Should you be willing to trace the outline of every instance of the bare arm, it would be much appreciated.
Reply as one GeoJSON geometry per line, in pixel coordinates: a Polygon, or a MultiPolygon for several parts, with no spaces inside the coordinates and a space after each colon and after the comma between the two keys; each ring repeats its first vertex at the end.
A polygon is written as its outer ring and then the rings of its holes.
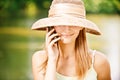
{"type": "Polygon", "coordinates": [[[97,77],[98,80],[111,80],[110,66],[110,65],[105,55],[99,52],[96,52],[95,59],[95,65],[94,63],[95,69],[96,71],[98,76],[97,77]]]}
{"type": "Polygon", "coordinates": [[[45,80],[56,80],[56,61],[55,61],[51,59],[52,60],[49,59],[47,64],[46,71],[45,80]]]}

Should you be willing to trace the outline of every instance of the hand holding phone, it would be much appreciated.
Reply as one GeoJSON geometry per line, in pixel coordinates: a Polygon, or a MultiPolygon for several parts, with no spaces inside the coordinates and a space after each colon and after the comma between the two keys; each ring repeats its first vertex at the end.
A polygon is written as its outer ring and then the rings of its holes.
{"type": "MultiPolygon", "coordinates": [[[[53,29],[55,28],[53,27],[48,27],[48,32],[49,32],[53,29]]],[[[55,30],[51,33],[51,35],[56,34],[57,34],[55,30]]],[[[58,37],[60,36],[55,36],[52,40],[57,38],[58,37]]]]}
{"type": "Polygon", "coordinates": [[[58,42],[60,39],[59,35],[57,34],[54,28],[55,27],[50,27],[47,29],[46,40],[46,46],[48,54],[48,58],[50,59],[54,59],[57,60],[59,52],[58,46],[58,42]]]}

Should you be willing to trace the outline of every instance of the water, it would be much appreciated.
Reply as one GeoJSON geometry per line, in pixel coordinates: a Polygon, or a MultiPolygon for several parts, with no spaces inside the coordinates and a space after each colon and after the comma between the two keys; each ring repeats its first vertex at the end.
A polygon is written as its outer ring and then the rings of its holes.
{"type": "MultiPolygon", "coordinates": [[[[7,27],[3,27],[3,29],[0,25],[0,80],[33,80],[32,71],[31,61],[32,55],[35,51],[42,49],[43,46],[44,48],[44,39],[45,33],[43,32],[35,31],[31,31],[30,29],[31,23],[32,25],[33,20],[25,19],[28,21],[24,21],[24,19],[19,21],[25,22],[27,22],[26,25],[22,26],[23,25],[19,25],[19,27],[15,26],[15,27],[8,27],[8,24],[7,27]]],[[[90,21],[91,20],[97,24],[101,30],[102,34],[101,36],[97,36],[89,34],[86,35],[88,35],[89,45],[92,49],[94,49],[102,51],[107,57],[109,61],[111,66],[111,70],[112,80],[119,80],[120,78],[119,76],[120,72],[120,53],[120,42],[119,44],[120,38],[119,36],[120,32],[120,16],[116,15],[87,15],[87,17],[90,21]]],[[[13,20],[13,24],[12,26],[14,25],[14,21],[13,20]]],[[[20,20],[16,20],[18,21],[20,20]]]]}

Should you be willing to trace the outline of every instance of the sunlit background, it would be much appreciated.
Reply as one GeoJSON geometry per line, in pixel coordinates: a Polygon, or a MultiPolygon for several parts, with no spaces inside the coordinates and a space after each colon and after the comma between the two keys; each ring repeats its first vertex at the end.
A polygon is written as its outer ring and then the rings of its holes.
{"type": "MultiPolygon", "coordinates": [[[[47,17],[47,12],[49,8],[51,0],[0,0],[0,80],[33,80],[31,62],[31,58],[33,53],[38,50],[41,50],[44,46],[45,32],[43,32],[31,30],[31,26],[34,22],[40,18],[47,17]]],[[[89,34],[88,35],[87,33],[89,46],[93,49],[99,50],[104,53],[107,57],[110,63],[111,67],[111,72],[112,80],[120,80],[120,76],[119,78],[120,72],[120,41],[120,0],[84,0],[86,9],[87,11],[87,18],[97,24],[101,30],[102,34],[101,36],[97,36],[89,34]]]]}

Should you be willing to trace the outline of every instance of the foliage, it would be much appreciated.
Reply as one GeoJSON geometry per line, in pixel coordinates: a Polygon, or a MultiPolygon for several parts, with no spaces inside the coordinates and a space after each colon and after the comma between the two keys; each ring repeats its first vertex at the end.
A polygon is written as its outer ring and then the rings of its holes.
{"type": "Polygon", "coordinates": [[[0,0],[0,12],[2,16],[8,15],[6,16],[10,15],[8,16],[13,15],[14,15],[14,16],[20,13],[27,7],[28,1],[26,0],[0,0]],[[4,13],[4,14],[3,15],[3,13],[4,13]]]}
{"type": "Polygon", "coordinates": [[[93,5],[94,1],[92,0],[84,0],[86,11],[88,13],[95,13],[96,11],[96,5],[94,3],[93,5]]]}
{"type": "Polygon", "coordinates": [[[116,0],[104,0],[98,5],[99,11],[99,13],[120,13],[120,8],[119,10],[120,6],[117,5],[120,4],[120,1],[116,0]]]}
{"type": "MultiPolygon", "coordinates": [[[[17,16],[26,15],[26,9],[27,9],[29,4],[31,3],[35,4],[35,5],[38,9],[39,10],[43,10],[41,11],[48,10],[52,0],[0,0],[0,17],[4,17],[8,16],[6,17],[12,16],[14,19],[14,16],[17,16]]],[[[120,0],[83,0],[85,4],[87,14],[88,13],[104,13],[115,14],[113,13],[117,14],[116,13],[120,14],[120,0]]]]}
{"type": "Polygon", "coordinates": [[[117,14],[115,13],[120,14],[120,0],[99,0],[101,1],[97,0],[84,0],[85,5],[87,13],[99,13],[112,14],[117,14]]]}
{"type": "Polygon", "coordinates": [[[33,0],[34,4],[35,3],[38,8],[44,9],[48,9],[50,5],[50,2],[51,4],[52,0],[33,0]]]}

